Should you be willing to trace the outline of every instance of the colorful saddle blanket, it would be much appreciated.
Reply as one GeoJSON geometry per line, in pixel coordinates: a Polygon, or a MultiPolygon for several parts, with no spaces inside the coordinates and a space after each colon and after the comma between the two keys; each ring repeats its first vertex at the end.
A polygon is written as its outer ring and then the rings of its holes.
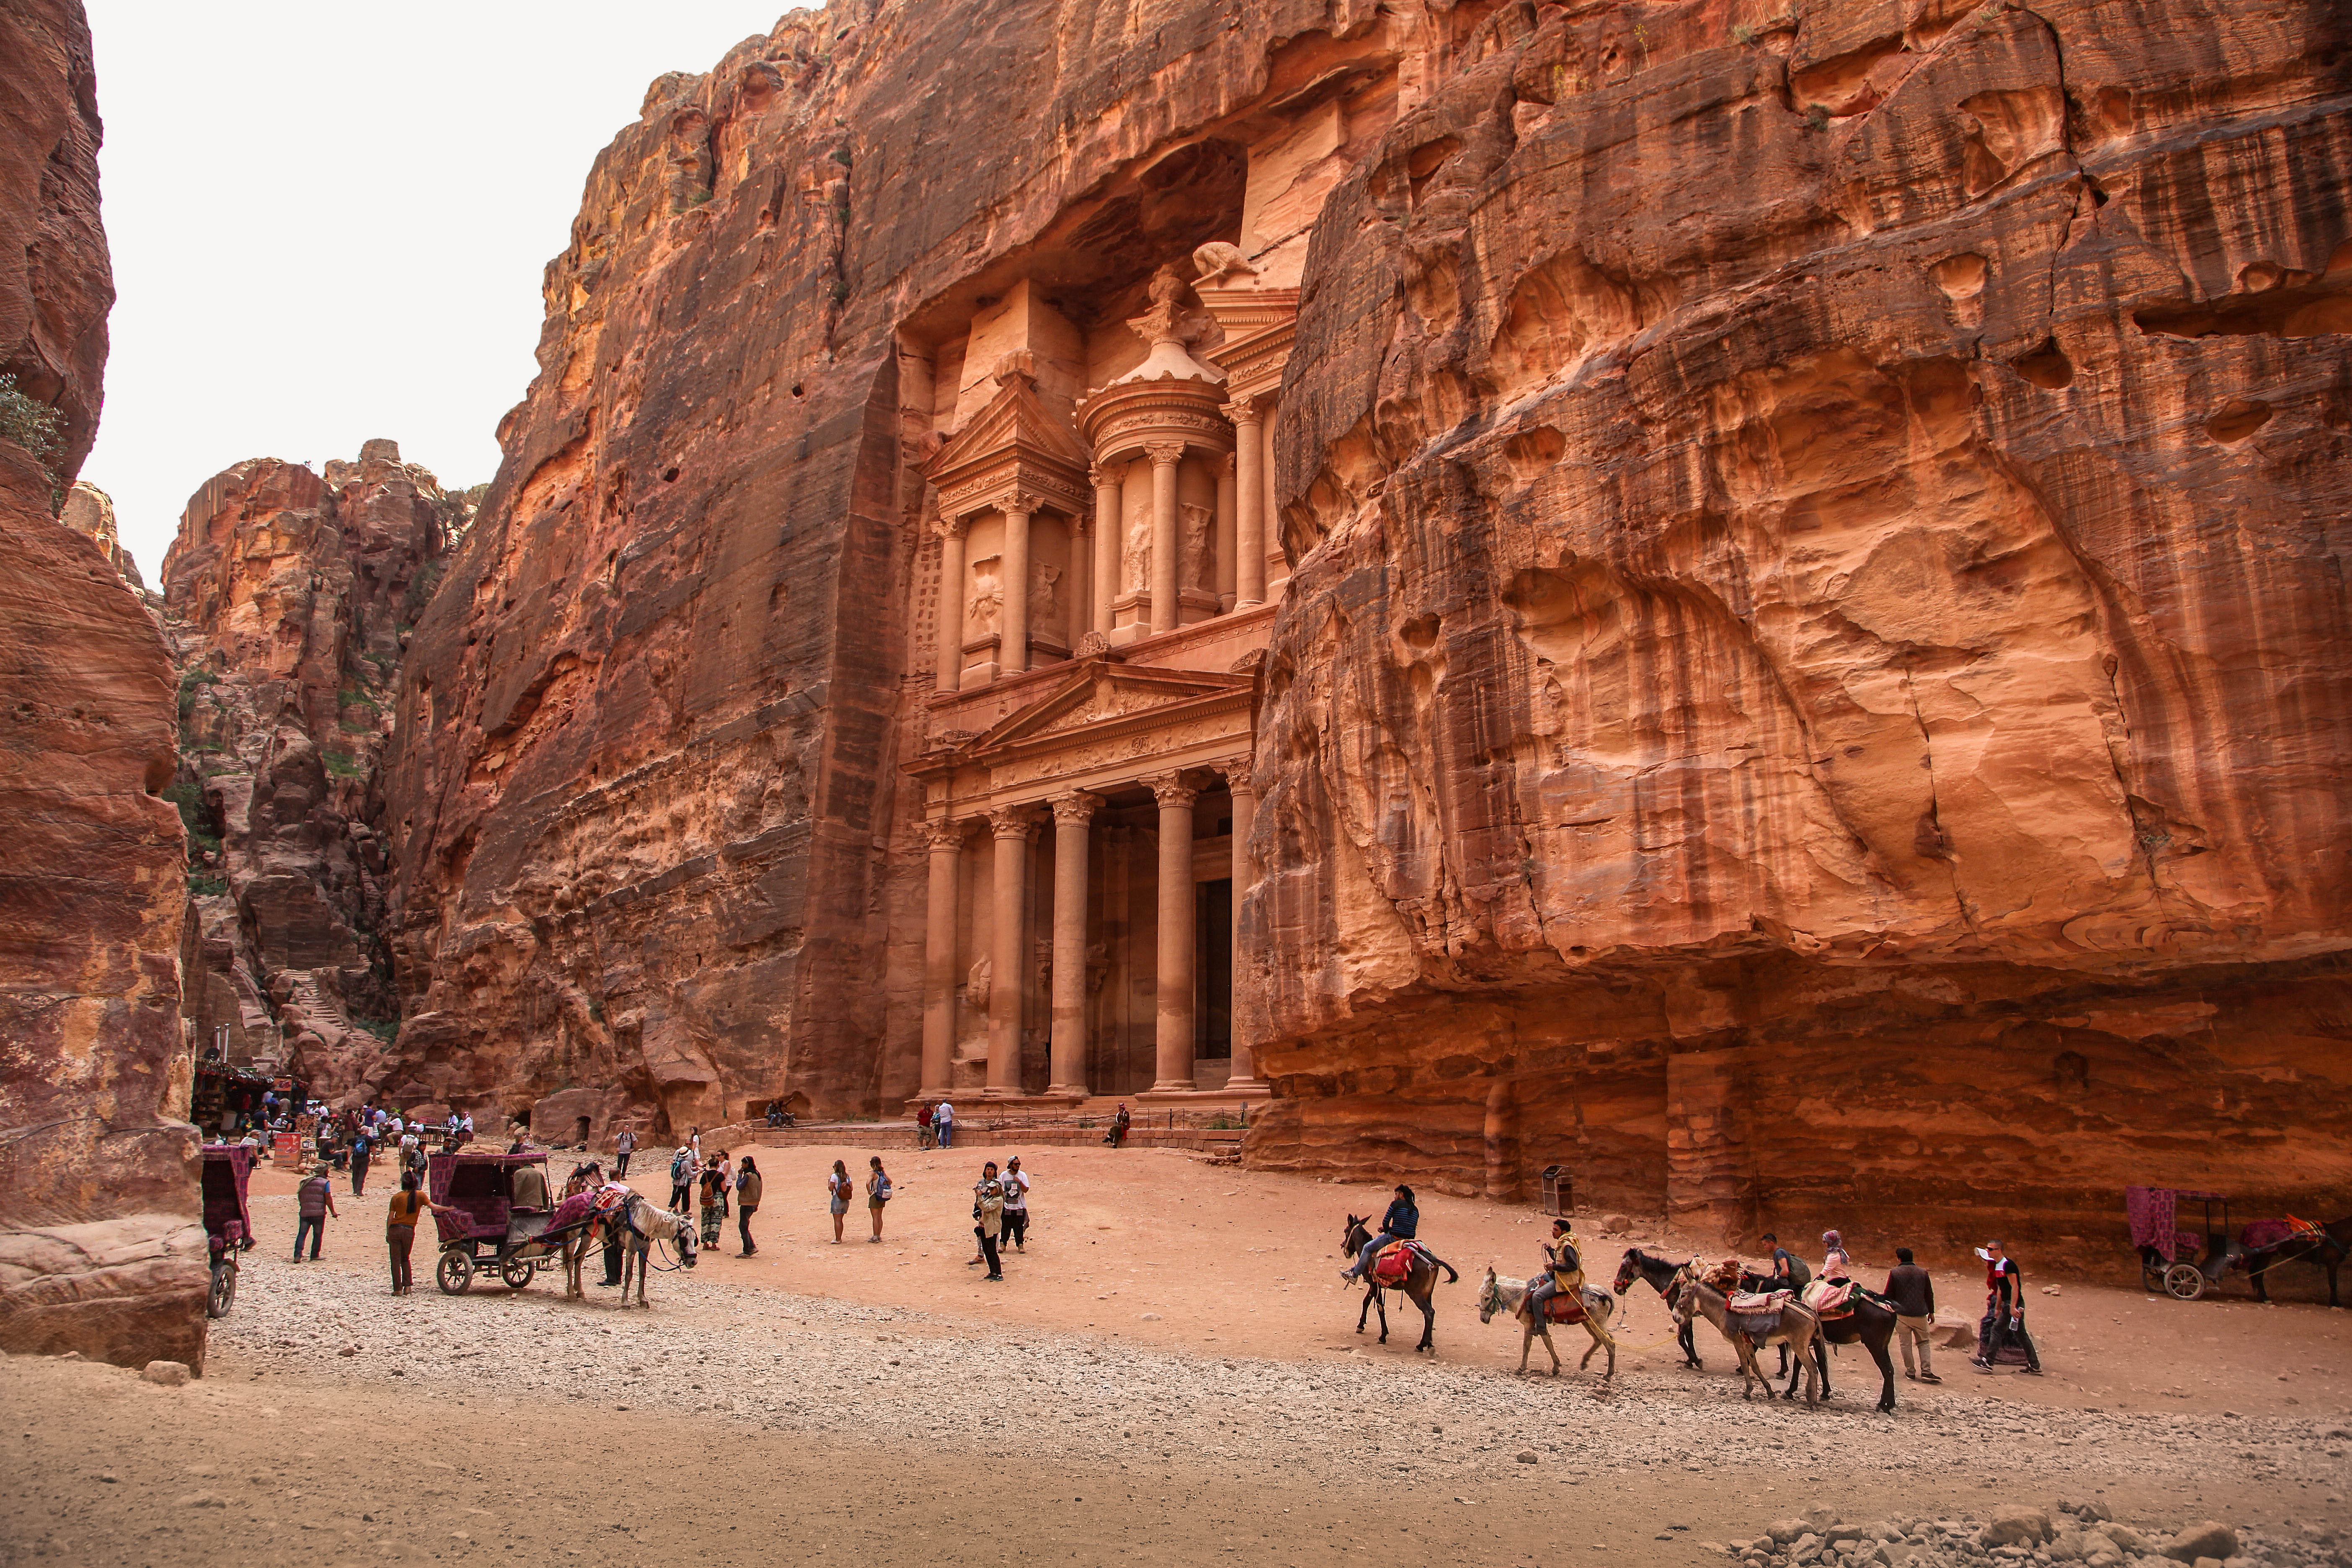
{"type": "Polygon", "coordinates": [[[549,1216],[543,1234],[563,1230],[580,1224],[588,1218],[592,1211],[593,1194],[582,1193],[564,1197],[549,1216]]]}
{"type": "Polygon", "coordinates": [[[1856,1288],[1851,1281],[1815,1279],[1804,1289],[1801,1298],[1804,1305],[1821,1318],[1831,1319],[1845,1316],[1854,1309],[1856,1288]]]}
{"type": "Polygon", "coordinates": [[[1584,1321],[1588,1314],[1579,1293],[1561,1293],[1549,1298],[1544,1302],[1546,1321],[1550,1323],[1571,1324],[1584,1321]]]}
{"type": "Polygon", "coordinates": [[[1708,1267],[1701,1276],[1701,1282],[1727,1296],[1738,1290],[1743,1273],[1742,1264],[1736,1257],[1723,1259],[1708,1267]]]}
{"type": "Polygon", "coordinates": [[[1395,1287],[1403,1284],[1411,1273],[1415,1255],[1419,1249],[1417,1242],[1407,1240],[1391,1242],[1374,1256],[1370,1273],[1374,1282],[1384,1287],[1395,1287]]]}
{"type": "Polygon", "coordinates": [[[1727,1305],[1728,1310],[1734,1313],[1748,1314],[1769,1312],[1776,1314],[1790,1299],[1792,1293],[1783,1290],[1759,1293],[1735,1293],[1728,1298],[1727,1305]]]}

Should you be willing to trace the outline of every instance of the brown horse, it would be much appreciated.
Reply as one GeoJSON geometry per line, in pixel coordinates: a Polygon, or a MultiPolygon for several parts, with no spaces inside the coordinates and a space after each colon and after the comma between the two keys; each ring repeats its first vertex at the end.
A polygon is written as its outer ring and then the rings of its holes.
{"type": "MultiPolygon", "coordinates": [[[[1389,1331],[1385,1314],[1384,1289],[1398,1289],[1423,1310],[1424,1317],[1424,1331],[1414,1349],[1433,1353],[1433,1303],[1432,1298],[1439,1268],[1444,1270],[1448,1282],[1459,1281],[1456,1269],[1423,1248],[1415,1247],[1407,1278],[1399,1285],[1384,1288],[1367,1275],[1364,1280],[1368,1288],[1356,1332],[1362,1333],[1369,1315],[1377,1308],[1381,1321],[1380,1343],[1386,1343],[1389,1331]]],[[[1349,1215],[1341,1249],[1343,1256],[1355,1259],[1371,1238],[1367,1218],[1349,1215]]]]}

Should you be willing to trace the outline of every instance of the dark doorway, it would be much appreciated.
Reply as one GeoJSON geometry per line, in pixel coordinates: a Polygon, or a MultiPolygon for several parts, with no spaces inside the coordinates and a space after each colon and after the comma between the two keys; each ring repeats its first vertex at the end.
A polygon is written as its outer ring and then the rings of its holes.
{"type": "Polygon", "coordinates": [[[1233,969],[1232,930],[1233,882],[1229,879],[1196,884],[1196,940],[1195,1056],[1203,1058],[1230,1058],[1232,1035],[1231,1003],[1233,969]]]}

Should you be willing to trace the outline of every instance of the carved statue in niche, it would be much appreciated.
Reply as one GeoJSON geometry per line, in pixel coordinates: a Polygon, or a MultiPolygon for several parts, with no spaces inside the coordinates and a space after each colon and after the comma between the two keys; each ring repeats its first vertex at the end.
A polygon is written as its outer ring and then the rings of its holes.
{"type": "Polygon", "coordinates": [[[1127,531],[1123,545],[1123,566],[1127,592],[1133,594],[1148,593],[1150,559],[1150,526],[1147,523],[1130,526],[1127,531]]]}
{"type": "Polygon", "coordinates": [[[973,563],[971,592],[968,605],[968,624],[974,637],[994,636],[999,630],[1003,603],[1003,590],[1001,579],[1001,558],[992,556],[973,563]]]}
{"type": "Polygon", "coordinates": [[[968,973],[966,990],[966,999],[969,1006],[977,1011],[984,1011],[988,1006],[992,991],[992,967],[991,957],[982,954],[971,967],[968,973]]]}
{"type": "Polygon", "coordinates": [[[1213,584],[1212,553],[1213,550],[1214,515],[1212,509],[1194,503],[1182,503],[1179,509],[1181,531],[1182,586],[1209,589],[1213,584]]]}
{"type": "Polygon", "coordinates": [[[1198,282],[1214,287],[1227,285],[1230,280],[1237,278],[1245,282],[1255,279],[1258,269],[1252,266],[1240,247],[1229,242],[1213,241],[1197,247],[1192,254],[1198,282]]]}
{"type": "Polygon", "coordinates": [[[1034,570],[1029,588],[1028,604],[1029,626],[1033,636],[1058,632],[1060,628],[1057,619],[1057,583],[1063,569],[1050,564],[1039,563],[1034,570]]]}

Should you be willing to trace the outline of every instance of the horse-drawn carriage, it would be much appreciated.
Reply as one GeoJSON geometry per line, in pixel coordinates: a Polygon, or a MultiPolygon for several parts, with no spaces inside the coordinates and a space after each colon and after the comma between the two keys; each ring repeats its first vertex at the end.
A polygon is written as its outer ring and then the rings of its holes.
{"type": "Polygon", "coordinates": [[[2194,1300],[2233,1270],[2246,1273],[2258,1299],[2268,1301],[2266,1272],[2280,1262],[2308,1261],[2328,1271],[2330,1306],[2337,1304],[2337,1268],[2346,1258],[2350,1221],[2325,1226],[2293,1217],[2253,1221],[2233,1236],[2230,1198],[2219,1193],[2130,1185],[2125,1192],[2132,1240],[2141,1264],[2144,1289],[2184,1300],[2194,1300]],[[2202,1230],[2181,1228],[2179,1211],[2183,1201],[2201,1205],[2202,1230]]]}
{"type": "MultiPolygon", "coordinates": [[[[434,1215],[441,1244],[435,1281],[445,1294],[465,1294],[478,1268],[494,1269],[511,1291],[526,1288],[539,1269],[562,1264],[564,1246],[579,1227],[568,1226],[561,1234],[551,1229],[552,1208],[514,1205],[514,1173],[526,1167],[546,1165],[545,1152],[506,1153],[462,1150],[432,1153],[427,1160],[428,1193],[434,1204],[458,1211],[455,1215],[436,1208],[434,1215]]],[[[543,1169],[538,1190],[545,1191],[543,1169]]]]}
{"type": "Polygon", "coordinates": [[[239,1268],[239,1254],[254,1245],[247,1195],[250,1172],[257,1151],[252,1145],[238,1143],[203,1146],[201,1184],[204,1224],[207,1235],[211,1270],[206,1311],[212,1319],[223,1318],[231,1310],[236,1297],[239,1268]]]}

